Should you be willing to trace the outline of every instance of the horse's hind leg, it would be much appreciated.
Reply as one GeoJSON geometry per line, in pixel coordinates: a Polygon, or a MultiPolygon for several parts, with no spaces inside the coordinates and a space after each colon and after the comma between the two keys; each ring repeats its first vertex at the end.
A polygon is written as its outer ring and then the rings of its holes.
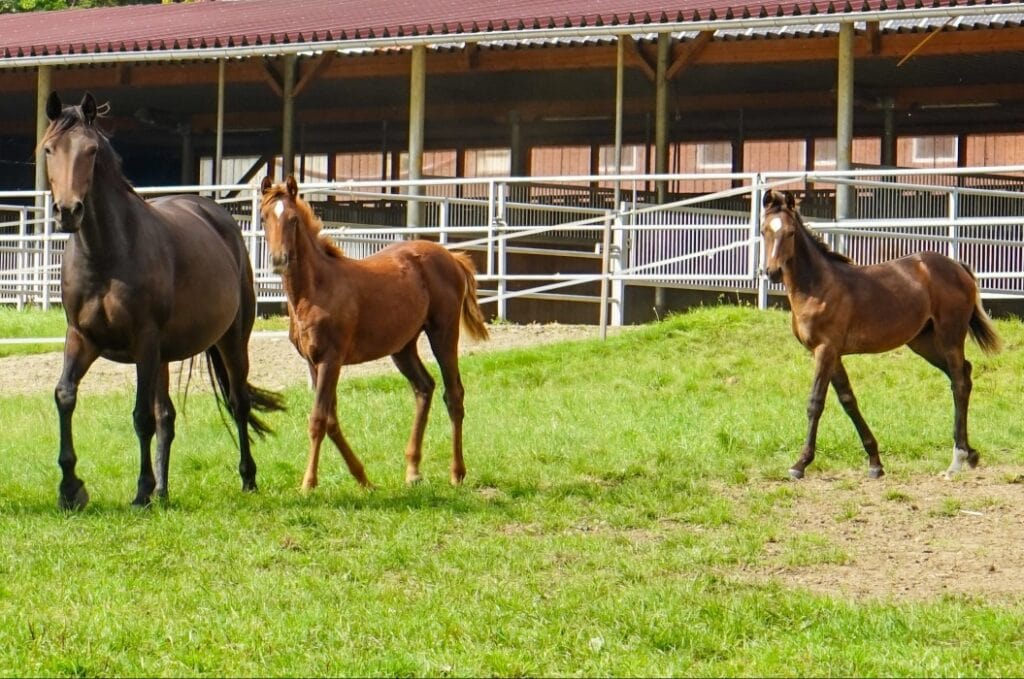
{"type": "Polygon", "coordinates": [[[59,486],[58,506],[62,509],[83,509],[90,500],[84,484],[75,473],[77,458],[72,437],[72,418],[76,406],[78,386],[83,377],[99,355],[95,345],[85,339],[75,329],[69,328],[66,335],[63,370],[55,390],[54,395],[59,417],[60,444],[58,461],[62,471],[62,480],[59,486]]]}
{"type": "MultiPolygon", "coordinates": [[[[976,467],[980,458],[979,453],[969,445],[967,434],[967,415],[972,385],[972,365],[964,356],[963,346],[966,330],[960,338],[950,337],[947,342],[941,342],[935,331],[929,328],[907,344],[913,351],[944,372],[950,379],[954,403],[954,445],[950,467],[942,475],[948,479],[961,470],[965,462],[972,468],[976,467]],[[945,344],[945,349],[939,344],[945,344]]],[[[960,333],[948,332],[948,336],[960,333]]]]}
{"type": "Polygon", "coordinates": [[[427,334],[434,354],[438,361],[444,384],[444,400],[452,425],[452,438],[453,454],[450,478],[452,485],[460,485],[465,478],[466,469],[463,457],[462,431],[464,416],[464,391],[458,364],[458,353],[459,321],[456,316],[455,323],[436,329],[427,328],[427,334]]]}
{"type": "Polygon", "coordinates": [[[168,474],[170,449],[175,436],[175,426],[176,412],[169,393],[169,368],[167,363],[162,363],[156,390],[154,412],[156,420],[156,449],[155,472],[156,480],[155,493],[158,499],[166,500],[168,496],[168,474]]]}
{"type": "Polygon", "coordinates": [[[854,424],[868,457],[869,467],[869,475],[873,478],[879,478],[885,474],[880,458],[877,442],[860,411],[847,374],[840,358],[837,358],[831,382],[838,398],[845,411],[854,424]]]}
{"type": "Polygon", "coordinates": [[[417,352],[417,337],[413,339],[397,353],[392,356],[394,363],[413,388],[416,404],[413,426],[405,454],[407,464],[405,480],[407,484],[421,481],[420,466],[423,440],[435,385],[434,381],[424,366],[417,352]]]}

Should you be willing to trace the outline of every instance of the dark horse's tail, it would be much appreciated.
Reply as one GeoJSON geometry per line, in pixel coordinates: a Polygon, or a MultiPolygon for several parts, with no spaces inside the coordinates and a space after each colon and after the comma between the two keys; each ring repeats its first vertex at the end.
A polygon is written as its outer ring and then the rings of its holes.
{"type": "MultiPolygon", "coordinates": [[[[252,406],[248,418],[249,428],[261,438],[272,432],[271,428],[256,415],[256,411],[265,412],[285,410],[282,396],[278,393],[256,387],[250,384],[246,384],[252,406]]],[[[211,381],[216,385],[215,394],[220,405],[226,406],[230,412],[230,402],[229,379],[225,364],[219,350],[216,346],[211,346],[206,352],[208,369],[211,375],[211,381]]]]}
{"type": "MultiPolygon", "coordinates": [[[[990,318],[982,306],[980,291],[976,291],[975,307],[969,322],[969,331],[972,338],[986,354],[996,354],[1002,349],[1002,342],[990,318]]],[[[972,279],[976,281],[975,274],[967,264],[961,262],[961,266],[968,272],[972,279]]]]}
{"type": "Polygon", "coordinates": [[[479,305],[475,275],[475,267],[470,256],[462,252],[451,253],[462,270],[466,283],[466,292],[463,300],[461,314],[462,324],[473,339],[480,340],[486,340],[490,338],[483,313],[479,305]]]}

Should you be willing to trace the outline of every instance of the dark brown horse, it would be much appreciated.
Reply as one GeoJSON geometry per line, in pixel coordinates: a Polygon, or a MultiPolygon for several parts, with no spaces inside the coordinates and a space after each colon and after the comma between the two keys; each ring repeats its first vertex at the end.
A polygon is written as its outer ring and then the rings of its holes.
{"type": "Polygon", "coordinates": [[[255,491],[256,468],[250,451],[249,426],[260,435],[270,430],[250,411],[281,409],[278,396],[248,385],[248,342],[256,312],[251,268],[238,227],[229,213],[212,201],[198,196],[172,196],[147,202],[137,195],[122,174],[120,160],[97,125],[97,104],[87,93],[79,106],[63,107],[56,92],[47,101],[47,114],[51,122],[42,142],[58,228],[70,235],[62,261],[62,300],[67,320],[63,372],[55,391],[60,423],[59,461],[63,474],[58,501],[63,508],[83,508],[89,499],[83,483],[75,474],[76,456],[72,436],[72,419],[79,383],[97,357],[137,365],[137,392],[133,418],[140,446],[140,472],[134,505],[148,505],[154,492],[166,498],[169,454],[174,434],[175,410],[169,396],[168,362],[186,359],[204,351],[220,392],[218,397],[227,401],[238,429],[242,486],[255,491]],[[149,448],[155,433],[157,440],[155,475],[149,448]]]}
{"type": "Polygon", "coordinates": [[[340,249],[319,235],[321,224],[305,201],[300,198],[295,180],[289,176],[284,184],[273,184],[268,176],[262,183],[262,218],[274,270],[281,275],[288,302],[291,342],[307,361],[316,395],[309,423],[310,454],[301,488],[308,490],[317,487],[319,452],[325,434],[338,447],[352,475],[362,486],[371,486],[363,467],[342,434],[336,414],[336,391],[341,367],[389,356],[412,386],[416,403],[414,422],[406,450],[406,482],[419,482],[422,444],[435,383],[421,361],[417,349],[418,336],[425,331],[444,380],[444,399],[452,424],[453,457],[450,475],[452,484],[461,484],[466,472],[462,449],[463,389],[458,366],[460,323],[474,339],[487,339],[488,331],[477,298],[473,263],[466,254],[450,252],[436,243],[421,240],[396,243],[363,260],[347,259],[340,249]]]}
{"type": "Polygon", "coordinates": [[[790,470],[791,478],[800,479],[815,456],[817,428],[830,382],[857,430],[869,459],[869,475],[876,478],[884,475],[876,441],[861,414],[841,359],[842,355],[888,351],[905,345],[950,377],[955,409],[954,446],[951,465],[944,475],[950,479],[965,463],[974,468],[980,455],[968,444],[967,419],[972,367],[964,354],[965,337],[969,332],[985,353],[998,352],[1001,342],[981,304],[976,280],[967,266],[935,252],[925,252],[880,264],[862,267],[833,251],[803,224],[792,194],[770,190],[764,195],[762,228],[766,271],[773,282],[783,281],[790,301],[792,329],[796,337],[815,357],[815,375],[808,405],[808,434],[800,457],[790,470]]]}

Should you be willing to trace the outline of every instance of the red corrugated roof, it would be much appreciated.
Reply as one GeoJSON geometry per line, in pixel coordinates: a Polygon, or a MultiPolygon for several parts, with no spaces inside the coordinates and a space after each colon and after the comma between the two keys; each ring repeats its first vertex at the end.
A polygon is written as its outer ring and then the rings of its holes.
{"type": "MultiPolygon", "coordinates": [[[[56,55],[207,48],[449,33],[474,33],[513,29],[538,29],[617,24],[648,24],[733,17],[848,13],[869,10],[956,6],[956,0],[871,0],[845,1],[799,0],[774,4],[753,3],[746,5],[729,0],[684,0],[672,3],[643,0],[635,5],[618,0],[487,0],[468,3],[462,0],[237,0],[206,0],[196,3],[68,10],[0,15],[0,59],[56,55]]],[[[1000,5],[1012,11],[1024,5],[1004,0],[968,0],[967,5],[1000,5]]]]}

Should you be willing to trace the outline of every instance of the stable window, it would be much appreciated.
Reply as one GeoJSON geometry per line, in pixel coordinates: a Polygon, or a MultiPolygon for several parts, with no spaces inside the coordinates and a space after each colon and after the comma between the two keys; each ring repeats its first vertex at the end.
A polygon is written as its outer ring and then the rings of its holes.
{"type": "Polygon", "coordinates": [[[726,142],[717,142],[713,143],[703,143],[697,144],[697,152],[696,163],[698,171],[725,172],[730,172],[732,169],[732,148],[730,143],[726,142]]]}
{"type": "Polygon", "coordinates": [[[958,140],[956,136],[930,136],[912,138],[912,161],[916,164],[936,164],[955,163],[957,159],[958,147],[958,140]]]}

